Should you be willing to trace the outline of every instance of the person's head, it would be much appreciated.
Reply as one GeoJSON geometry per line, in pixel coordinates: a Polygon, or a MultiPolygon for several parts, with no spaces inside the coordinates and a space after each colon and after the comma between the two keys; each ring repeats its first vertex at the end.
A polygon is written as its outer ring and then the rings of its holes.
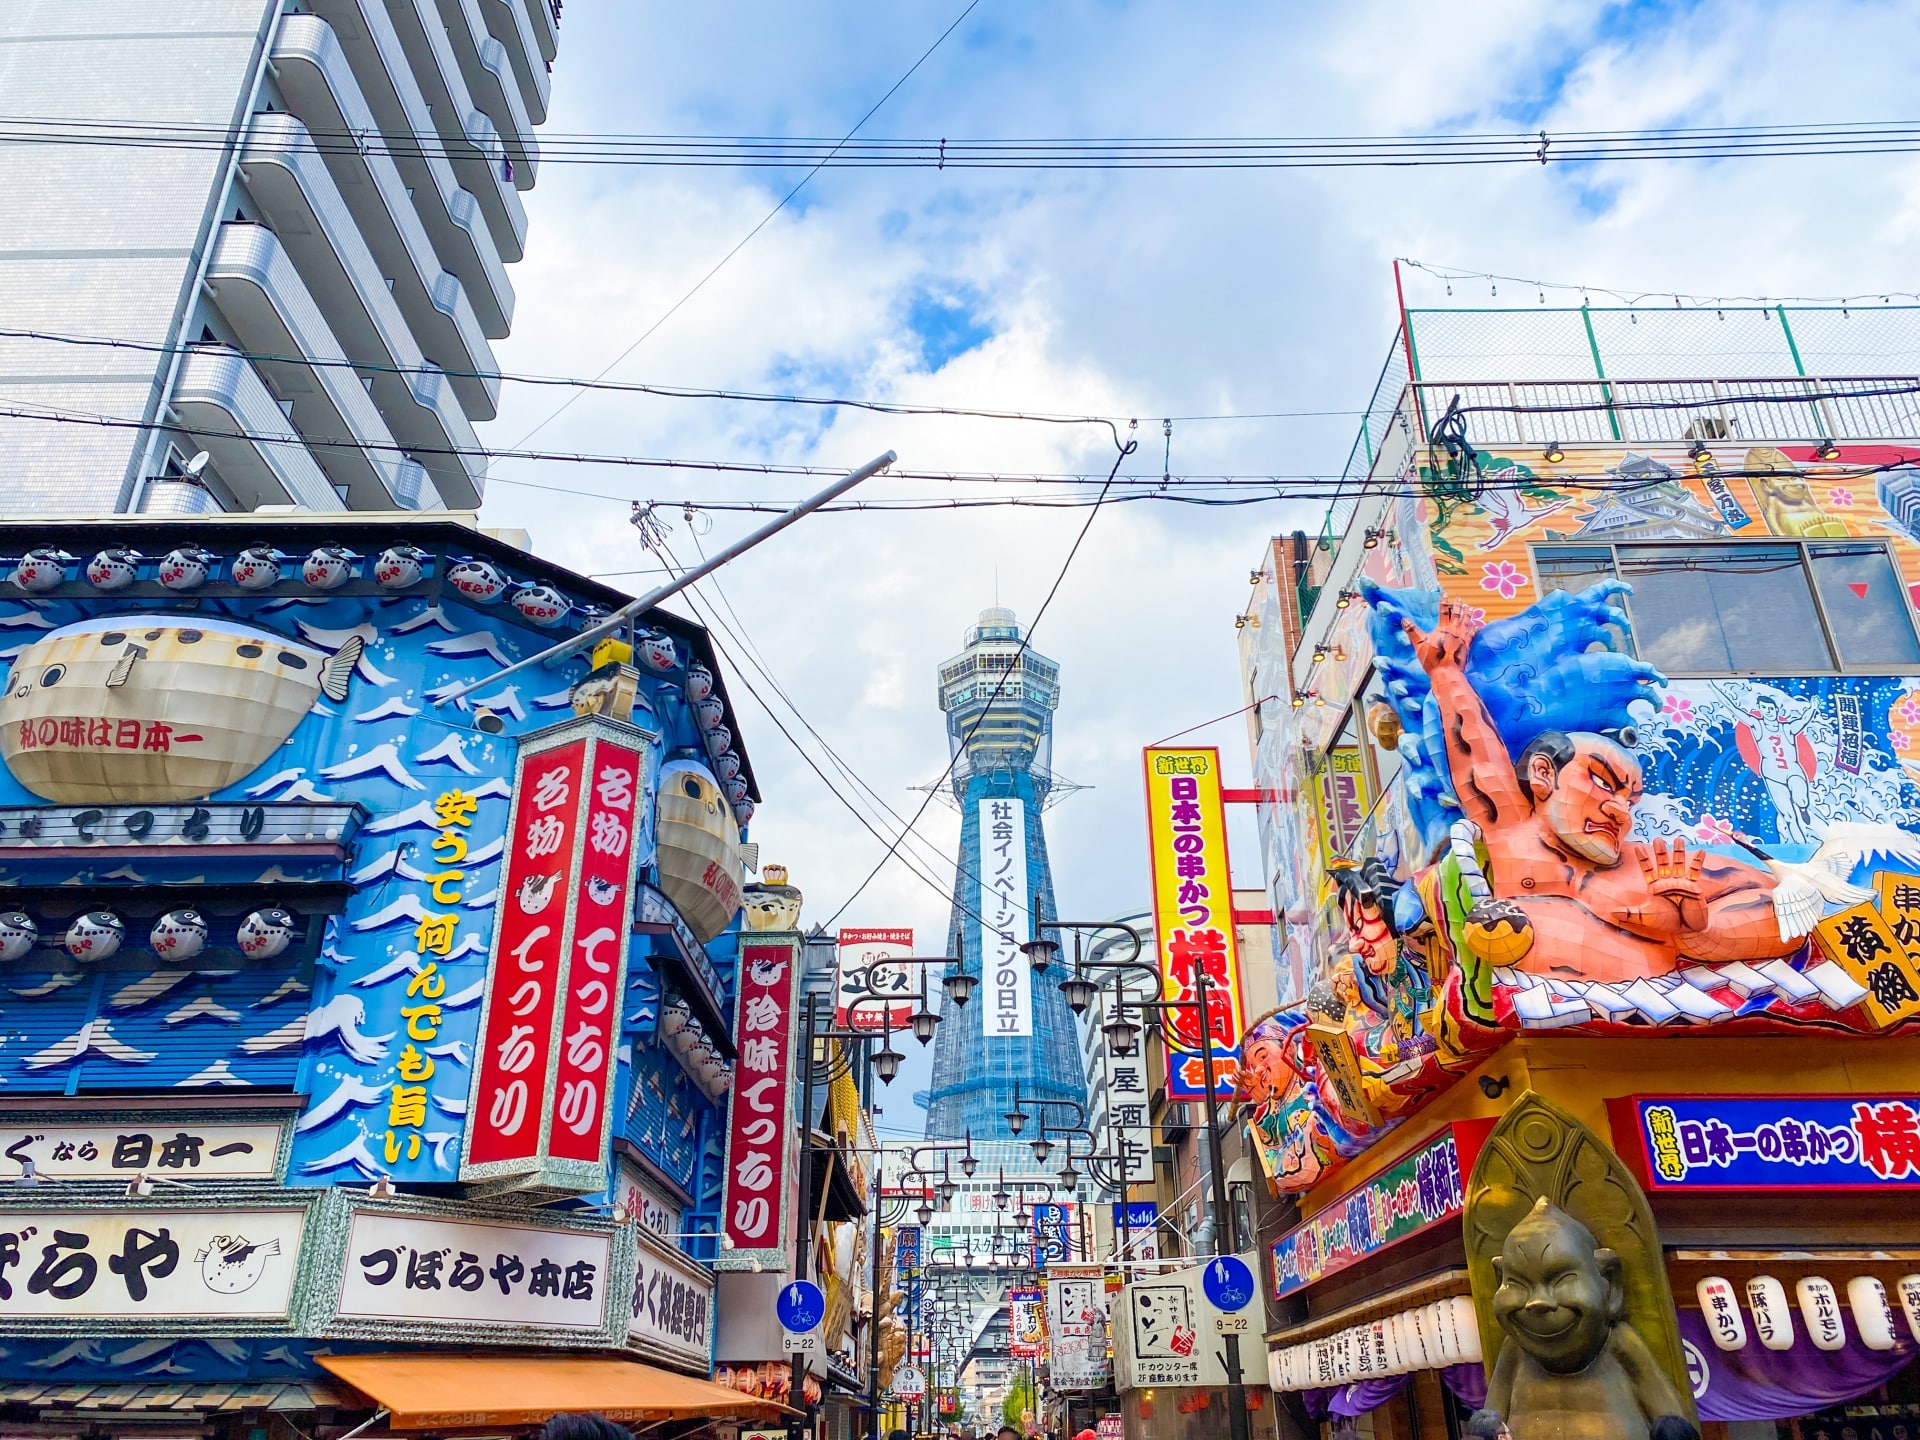
{"type": "Polygon", "coordinates": [[[1633,807],[1644,789],[1639,761],[1613,739],[1594,733],[1548,731],[1530,741],[1514,762],[1518,778],[1560,844],[1569,851],[1607,867],[1618,864],[1633,821],[1633,807]]]}
{"type": "Polygon", "coordinates": [[[539,1440],[634,1440],[629,1429],[596,1413],[561,1413],[553,1416],[541,1430],[539,1440]]]}
{"type": "Polygon", "coordinates": [[[888,1440],[910,1440],[908,1431],[903,1428],[896,1428],[888,1432],[888,1440]]]}
{"type": "Polygon", "coordinates": [[[996,1433],[996,1440],[1023,1440],[1017,1428],[1010,1424],[1003,1424],[996,1433]]]}

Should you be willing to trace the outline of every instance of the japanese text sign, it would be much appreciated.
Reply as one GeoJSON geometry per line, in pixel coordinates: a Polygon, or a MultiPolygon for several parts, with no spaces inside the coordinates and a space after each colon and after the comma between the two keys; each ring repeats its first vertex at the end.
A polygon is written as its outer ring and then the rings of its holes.
{"type": "Polygon", "coordinates": [[[230,1210],[139,1209],[125,1205],[109,1211],[12,1212],[0,1218],[0,1302],[10,1320],[141,1319],[165,1328],[182,1319],[277,1319],[288,1314],[306,1217],[306,1208],[230,1210]]]}
{"type": "Polygon", "coordinates": [[[1202,1100],[1206,1091],[1196,977],[1203,972],[1209,980],[1207,1002],[1216,1094],[1230,1099],[1237,1083],[1238,1039],[1242,1032],[1239,967],[1232,913],[1225,822],[1218,751],[1210,747],[1183,749],[1148,747],[1144,755],[1155,925],[1159,943],[1165,999],[1185,1007],[1165,1012],[1169,1101],[1202,1100]]]}
{"type": "Polygon", "coordinates": [[[573,1331],[604,1328],[612,1240],[606,1232],[470,1222],[359,1210],[352,1217],[337,1309],[338,1317],[393,1321],[440,1320],[486,1325],[551,1327],[573,1331]]]}
{"type": "Polygon", "coordinates": [[[29,1121],[14,1120],[0,1126],[0,1152],[13,1166],[0,1163],[0,1182],[16,1178],[30,1167],[39,1178],[51,1180],[122,1178],[149,1171],[177,1178],[271,1179],[276,1176],[283,1127],[276,1123],[170,1123],[159,1117],[144,1125],[65,1123],[53,1115],[29,1121]]]}
{"type": "Polygon", "coordinates": [[[1019,947],[1030,925],[1027,912],[1032,900],[1028,885],[1026,815],[1023,801],[1015,797],[986,797],[977,802],[981,857],[980,900],[982,943],[983,1035],[988,1039],[1030,1037],[1033,1033],[1032,995],[1027,959],[1019,947]]]}
{"type": "Polygon", "coordinates": [[[633,892],[636,838],[645,792],[642,755],[626,727],[593,716],[565,723],[526,741],[518,758],[508,852],[488,969],[461,1174],[463,1181],[527,1175],[530,1184],[585,1194],[606,1188],[608,1103],[615,1065],[633,892]]]}
{"type": "Polygon", "coordinates": [[[709,1355],[715,1285],[712,1277],[698,1265],[667,1246],[643,1241],[638,1248],[638,1258],[627,1329],[627,1345],[662,1357],[706,1367],[709,1355]]]}
{"type": "Polygon", "coordinates": [[[1279,1299],[1380,1252],[1394,1243],[1462,1214],[1464,1181],[1489,1126],[1477,1123],[1448,1130],[1273,1241],[1270,1247],[1273,1296],[1279,1299]]]}
{"type": "Polygon", "coordinates": [[[1075,1259],[1073,1240],[1074,1208],[1072,1204],[1047,1202],[1033,1204],[1031,1221],[1034,1252],[1037,1264],[1051,1264],[1075,1259]]]}
{"type": "Polygon", "coordinates": [[[1147,1062],[1136,1046],[1136,1054],[1128,1057],[1117,1056],[1108,1051],[1105,1057],[1108,1086],[1108,1123],[1119,1161],[1117,1177],[1122,1184],[1147,1184],[1153,1181],[1151,1113],[1151,1092],[1147,1076],[1147,1062]]]}
{"type": "Polygon", "coordinates": [[[1772,1096],[1636,1096],[1608,1101],[1617,1146],[1649,1190],[1829,1190],[1837,1188],[1920,1189],[1920,1095],[1788,1095],[1772,1096]]]}
{"type": "Polygon", "coordinates": [[[729,1117],[722,1232],[731,1248],[723,1247],[717,1267],[784,1266],[790,1261],[788,1217],[793,1207],[796,1129],[789,1080],[798,1062],[794,1023],[799,947],[796,939],[742,939],[735,1030],[739,1058],[729,1117]]]}
{"type": "Polygon", "coordinates": [[[1052,1385],[1058,1390],[1090,1390],[1100,1388],[1110,1377],[1107,1332],[1107,1301],[1102,1267],[1053,1266],[1047,1273],[1047,1321],[1052,1385]]]}
{"type": "Polygon", "coordinates": [[[1045,1313],[1045,1292],[1039,1288],[1015,1287],[1008,1292],[1009,1316],[1009,1354],[1015,1358],[1039,1358],[1044,1355],[1046,1338],[1045,1313]]]}
{"type": "Polygon", "coordinates": [[[835,1025],[844,1028],[899,1031],[906,1029],[917,1006],[916,967],[888,963],[913,956],[913,931],[909,929],[867,929],[843,928],[838,932],[835,1025]],[[853,1001],[876,994],[886,997],[888,1003],[883,1005],[870,998],[853,1009],[853,1001]]]}

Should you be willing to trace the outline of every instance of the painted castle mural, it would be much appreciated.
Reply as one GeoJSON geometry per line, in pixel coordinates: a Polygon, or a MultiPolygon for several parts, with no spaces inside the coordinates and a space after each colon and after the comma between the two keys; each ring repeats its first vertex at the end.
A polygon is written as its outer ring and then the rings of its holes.
{"type": "Polygon", "coordinates": [[[1309,1189],[1523,1030],[1584,1034],[1820,1031],[1842,1041],[1913,1027],[1920,1016],[1920,644],[1911,615],[1920,587],[1920,468],[1886,447],[1847,447],[1839,454],[1715,443],[1678,451],[1484,455],[1466,472],[1437,454],[1409,473],[1319,649],[1305,693],[1295,696],[1280,773],[1260,778],[1292,809],[1277,833],[1288,944],[1308,983],[1245,1036],[1241,1104],[1275,1189],[1309,1189]]]}

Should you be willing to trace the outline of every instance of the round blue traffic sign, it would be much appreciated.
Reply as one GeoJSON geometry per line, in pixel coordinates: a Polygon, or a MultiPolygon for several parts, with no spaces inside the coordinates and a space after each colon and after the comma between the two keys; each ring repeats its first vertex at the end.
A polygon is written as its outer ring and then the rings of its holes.
{"type": "Polygon", "coordinates": [[[812,1281],[794,1280],[780,1290],[776,1308],[777,1317],[784,1330],[798,1334],[809,1333],[819,1326],[824,1316],[826,1300],[822,1289],[812,1281]]]}
{"type": "Polygon", "coordinates": [[[1203,1289],[1209,1301],[1221,1311],[1236,1312],[1246,1307],[1254,1299],[1255,1283],[1253,1273],[1247,1264],[1235,1256],[1219,1256],[1207,1263],[1203,1277],[1203,1289]]]}

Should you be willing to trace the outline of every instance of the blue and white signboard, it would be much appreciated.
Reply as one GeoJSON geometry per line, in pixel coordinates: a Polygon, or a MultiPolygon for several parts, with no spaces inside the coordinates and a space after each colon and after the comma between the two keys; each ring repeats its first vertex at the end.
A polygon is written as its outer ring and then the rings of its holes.
{"type": "Polygon", "coordinates": [[[1207,1263],[1202,1279],[1203,1290],[1209,1301],[1221,1311],[1232,1313],[1244,1309],[1255,1296],[1255,1281],[1252,1268],[1235,1255],[1217,1256],[1207,1263]]]}
{"type": "Polygon", "coordinates": [[[1130,1201],[1113,1203],[1114,1242],[1117,1248],[1124,1239],[1128,1244],[1126,1258],[1134,1261],[1158,1260],[1158,1218],[1157,1203],[1152,1201],[1130,1201]]]}
{"type": "Polygon", "coordinates": [[[1035,1259],[1037,1264],[1059,1263],[1071,1259],[1072,1205],[1062,1203],[1036,1203],[1032,1208],[1032,1221],[1035,1259]]]}
{"type": "Polygon", "coordinates": [[[921,1267],[921,1229],[915,1225],[900,1228],[896,1233],[896,1270],[899,1275],[905,1276],[921,1267]]]}
{"type": "Polygon", "coordinates": [[[806,1280],[794,1280],[781,1289],[776,1305],[776,1315],[783,1330],[797,1334],[803,1334],[816,1330],[824,1317],[826,1303],[823,1291],[817,1284],[806,1280]]]}
{"type": "Polygon", "coordinates": [[[1920,1095],[1785,1095],[1634,1096],[1610,1102],[1617,1148],[1635,1165],[1645,1186],[1653,1190],[1920,1189],[1920,1095]]]}

